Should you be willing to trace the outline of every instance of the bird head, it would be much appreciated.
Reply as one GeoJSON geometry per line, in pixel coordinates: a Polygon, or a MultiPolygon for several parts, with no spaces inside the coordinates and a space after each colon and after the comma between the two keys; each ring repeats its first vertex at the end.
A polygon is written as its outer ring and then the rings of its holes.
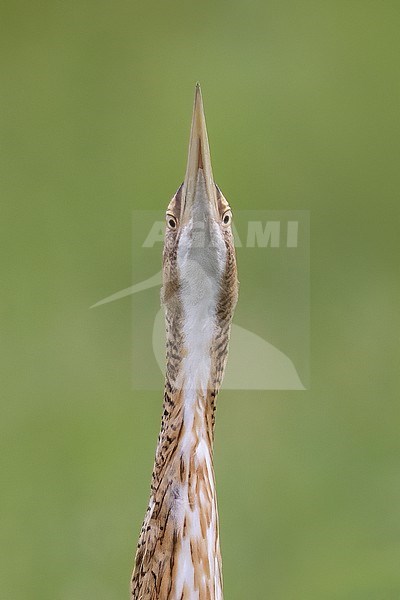
{"type": "Polygon", "coordinates": [[[214,319],[217,325],[228,317],[230,323],[237,298],[238,286],[234,243],[231,225],[232,221],[232,211],[229,204],[214,181],[201,91],[197,83],[195,95],[185,179],[169,203],[166,213],[166,227],[163,260],[163,285],[162,298],[168,317],[178,316],[187,320],[191,317],[191,326],[200,328],[209,324],[210,319],[214,319]]]}

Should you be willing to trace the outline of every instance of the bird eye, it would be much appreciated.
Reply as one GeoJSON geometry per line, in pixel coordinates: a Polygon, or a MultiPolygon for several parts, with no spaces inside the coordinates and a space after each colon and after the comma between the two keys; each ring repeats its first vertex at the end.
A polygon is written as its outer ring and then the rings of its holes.
{"type": "Polygon", "coordinates": [[[166,216],[166,221],[167,225],[170,229],[175,230],[177,227],[177,220],[175,216],[171,214],[167,213],[166,216]]]}
{"type": "Polygon", "coordinates": [[[231,222],[232,218],[232,214],[231,210],[227,210],[224,214],[222,218],[222,221],[224,225],[229,225],[231,222]]]}

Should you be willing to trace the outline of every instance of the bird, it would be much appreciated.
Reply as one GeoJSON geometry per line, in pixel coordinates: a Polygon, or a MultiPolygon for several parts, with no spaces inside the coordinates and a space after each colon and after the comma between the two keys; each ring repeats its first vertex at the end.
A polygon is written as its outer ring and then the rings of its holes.
{"type": "Polygon", "coordinates": [[[220,189],[214,182],[201,88],[196,83],[186,171],[184,181],[168,204],[163,253],[161,302],[164,309],[166,337],[166,357],[165,382],[161,426],[156,449],[149,503],[140,533],[131,581],[131,600],[223,600],[223,587],[218,514],[213,455],[216,402],[226,366],[232,319],[238,298],[237,264],[232,229],[232,209],[220,189]]]}

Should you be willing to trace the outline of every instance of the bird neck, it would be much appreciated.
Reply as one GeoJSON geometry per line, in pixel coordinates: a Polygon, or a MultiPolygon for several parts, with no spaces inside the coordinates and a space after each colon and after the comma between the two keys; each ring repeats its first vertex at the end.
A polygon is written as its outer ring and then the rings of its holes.
{"type": "Polygon", "coordinates": [[[172,600],[223,600],[222,580],[217,503],[213,462],[213,447],[216,399],[226,360],[230,321],[226,319],[220,326],[203,318],[201,331],[183,326],[180,316],[176,316],[177,322],[167,312],[167,363],[161,429],[159,434],[152,479],[150,500],[140,536],[132,585],[133,600],[144,598],[168,598],[172,600]],[[149,589],[149,595],[142,594],[149,589]]]}
{"type": "Polygon", "coordinates": [[[168,471],[173,477],[174,482],[185,483],[189,477],[195,475],[205,458],[210,462],[211,471],[206,475],[212,475],[213,444],[214,438],[215,412],[216,391],[209,389],[205,391],[185,386],[177,390],[173,388],[167,378],[165,385],[161,428],[158,440],[152,482],[152,492],[156,491],[168,471]]]}
{"type": "MultiPolygon", "coordinates": [[[[153,473],[150,506],[151,518],[149,522],[156,524],[159,538],[163,539],[163,556],[168,557],[168,564],[173,564],[174,573],[171,572],[171,583],[174,587],[171,598],[194,598],[216,600],[222,599],[222,581],[217,504],[213,463],[213,448],[214,414],[216,392],[210,389],[204,391],[187,386],[174,391],[167,379],[165,387],[162,422],[157,448],[153,473]]],[[[160,599],[165,596],[160,592],[160,599]]]]}
{"type": "Polygon", "coordinates": [[[193,387],[193,379],[183,378],[185,350],[179,356],[167,345],[167,375],[165,384],[162,419],[152,478],[150,500],[139,540],[132,583],[132,600],[144,598],[168,598],[172,600],[223,600],[218,516],[213,461],[214,414],[217,391],[209,385],[193,387]],[[176,375],[173,384],[170,377],[171,372],[176,375]],[[176,387],[177,380],[182,382],[181,387],[176,387]]]}

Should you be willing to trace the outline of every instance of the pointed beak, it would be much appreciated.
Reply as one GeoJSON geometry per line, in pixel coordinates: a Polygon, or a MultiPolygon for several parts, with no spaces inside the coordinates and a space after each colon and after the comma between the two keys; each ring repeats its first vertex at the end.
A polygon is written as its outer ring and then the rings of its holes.
{"type": "Polygon", "coordinates": [[[190,216],[196,196],[196,191],[200,168],[204,178],[206,195],[206,201],[209,206],[210,213],[217,216],[217,199],[211,164],[211,160],[205,118],[201,91],[199,82],[196,85],[192,120],[186,173],[183,186],[183,200],[181,214],[181,222],[187,220],[190,216]]]}

